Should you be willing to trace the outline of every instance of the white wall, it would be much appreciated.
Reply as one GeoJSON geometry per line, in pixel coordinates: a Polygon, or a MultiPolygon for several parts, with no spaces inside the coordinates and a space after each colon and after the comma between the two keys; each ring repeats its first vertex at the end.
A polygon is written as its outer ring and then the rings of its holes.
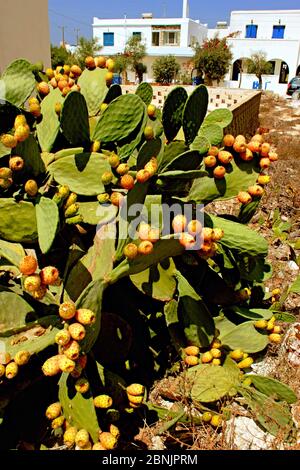
{"type": "Polygon", "coordinates": [[[208,29],[207,34],[207,39],[213,39],[216,35],[221,39],[222,39],[227,36],[230,32],[229,27],[227,28],[220,28],[208,29]]]}

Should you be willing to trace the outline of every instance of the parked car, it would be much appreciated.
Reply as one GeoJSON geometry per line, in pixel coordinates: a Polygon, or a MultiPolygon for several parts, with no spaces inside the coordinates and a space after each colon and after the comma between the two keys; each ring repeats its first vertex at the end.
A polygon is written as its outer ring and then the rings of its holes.
{"type": "Polygon", "coordinates": [[[292,78],[289,82],[287,88],[287,95],[293,95],[294,92],[299,91],[300,93],[300,76],[299,76],[292,78]]]}

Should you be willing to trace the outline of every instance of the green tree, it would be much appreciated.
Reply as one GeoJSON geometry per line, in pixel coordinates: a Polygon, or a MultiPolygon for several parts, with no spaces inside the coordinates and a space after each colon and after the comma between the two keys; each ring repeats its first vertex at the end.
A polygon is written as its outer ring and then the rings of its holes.
{"type": "Polygon", "coordinates": [[[135,72],[140,82],[141,82],[143,78],[143,74],[147,70],[145,66],[142,61],[146,55],[146,46],[142,43],[140,37],[132,36],[127,42],[125,47],[124,54],[128,59],[128,66],[130,66],[131,70],[135,72]]]}
{"type": "Polygon", "coordinates": [[[123,54],[118,54],[112,57],[115,63],[115,72],[120,74],[122,76],[122,80],[123,84],[125,84],[127,80],[127,68],[129,65],[129,60],[127,55],[123,54]]]}
{"type": "MultiPolygon", "coordinates": [[[[218,85],[228,71],[233,57],[227,42],[227,37],[219,39],[217,36],[209,40],[207,40],[200,46],[199,44],[194,47],[195,52],[194,59],[195,66],[199,74],[203,75],[204,74],[207,84],[211,86],[214,80],[217,80],[218,85]]],[[[232,35],[228,36],[228,37],[232,37],[232,35]]]]}
{"type": "Polygon", "coordinates": [[[67,64],[71,65],[72,64],[74,60],[73,55],[64,48],[65,47],[59,46],[51,45],[51,61],[52,67],[54,70],[57,66],[67,64]]]}
{"type": "Polygon", "coordinates": [[[78,65],[83,69],[85,65],[85,61],[86,57],[90,56],[95,57],[100,51],[102,47],[100,46],[97,38],[88,39],[83,37],[80,37],[78,41],[78,45],[75,54],[75,60],[78,65]]]}
{"type": "Polygon", "coordinates": [[[168,56],[160,57],[155,60],[152,66],[152,68],[156,82],[164,84],[168,84],[172,82],[173,78],[174,80],[176,76],[180,69],[180,66],[172,54],[168,56]]]}
{"type": "Polygon", "coordinates": [[[250,58],[247,61],[247,69],[248,73],[253,74],[255,74],[259,81],[259,89],[262,89],[262,77],[263,75],[271,73],[272,69],[272,65],[271,63],[267,61],[266,54],[264,51],[259,51],[257,52],[252,54],[250,58]]]}

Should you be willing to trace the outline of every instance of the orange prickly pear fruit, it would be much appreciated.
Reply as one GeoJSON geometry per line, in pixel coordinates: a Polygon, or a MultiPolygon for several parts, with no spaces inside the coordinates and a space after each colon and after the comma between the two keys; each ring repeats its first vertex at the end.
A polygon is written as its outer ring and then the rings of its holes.
{"type": "Polygon", "coordinates": [[[96,317],[95,313],[88,309],[81,308],[83,309],[77,309],[75,317],[78,322],[84,325],[90,325],[96,322],[96,317]]]}
{"type": "Polygon", "coordinates": [[[138,253],[144,255],[149,255],[151,252],[152,254],[153,248],[154,248],[152,243],[149,241],[143,241],[139,244],[138,249],[138,253]]]}
{"type": "Polygon", "coordinates": [[[217,161],[216,157],[212,155],[208,155],[208,156],[204,158],[204,163],[207,168],[212,168],[216,166],[217,162],[217,161]]]}
{"type": "Polygon", "coordinates": [[[21,366],[26,365],[29,361],[31,355],[29,351],[23,350],[18,352],[17,352],[14,358],[15,363],[19,366],[21,366]]]}
{"type": "Polygon", "coordinates": [[[128,259],[131,260],[135,259],[138,254],[138,247],[133,243],[131,243],[126,245],[123,251],[124,256],[128,259]]]}
{"type": "Polygon", "coordinates": [[[22,260],[20,264],[19,268],[22,274],[26,275],[30,275],[34,274],[38,267],[38,264],[36,258],[32,256],[25,256],[22,260]]]}
{"type": "Polygon", "coordinates": [[[41,270],[40,275],[42,282],[45,285],[54,285],[58,279],[59,277],[59,272],[57,268],[52,266],[47,266],[41,270]]]}
{"type": "Polygon", "coordinates": [[[68,330],[71,336],[74,340],[79,341],[83,340],[86,334],[86,332],[85,328],[82,324],[78,323],[74,323],[69,326],[69,330],[68,330]]]}
{"type": "Polygon", "coordinates": [[[213,172],[214,178],[218,179],[222,179],[224,178],[226,173],[226,169],[222,166],[218,165],[220,166],[215,167],[214,171],[213,172]]]}
{"type": "Polygon", "coordinates": [[[184,232],[187,226],[187,220],[186,216],[182,215],[183,214],[179,214],[175,216],[172,222],[172,227],[175,233],[179,233],[184,232]]]}
{"type": "Polygon", "coordinates": [[[76,307],[74,303],[72,302],[66,302],[62,304],[61,304],[59,308],[59,314],[61,318],[65,320],[69,320],[76,316],[76,307]]]}
{"type": "Polygon", "coordinates": [[[219,148],[215,146],[211,146],[210,150],[208,151],[208,155],[211,156],[217,157],[215,156],[217,156],[219,152],[219,148]]]}
{"type": "Polygon", "coordinates": [[[195,366],[199,364],[199,358],[197,356],[193,356],[189,355],[185,357],[184,362],[189,366],[195,366]]]}
{"type": "Polygon", "coordinates": [[[189,346],[185,348],[184,351],[187,355],[194,356],[198,356],[200,351],[200,350],[198,346],[189,346]]]}
{"type": "Polygon", "coordinates": [[[225,147],[232,147],[235,141],[235,137],[230,134],[226,134],[223,139],[223,143],[225,147]]]}

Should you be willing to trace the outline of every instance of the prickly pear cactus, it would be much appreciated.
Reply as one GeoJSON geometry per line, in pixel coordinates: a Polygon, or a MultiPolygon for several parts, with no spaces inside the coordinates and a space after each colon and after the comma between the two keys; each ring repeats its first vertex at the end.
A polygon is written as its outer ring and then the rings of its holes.
{"type": "Polygon", "coordinates": [[[17,59],[10,64],[3,73],[0,82],[0,98],[8,101],[16,106],[22,106],[29,97],[33,91],[35,86],[35,80],[30,62],[24,59],[17,59]]]}
{"type": "Polygon", "coordinates": [[[167,140],[170,142],[174,140],[178,133],[182,125],[183,112],[188,96],[186,90],[182,87],[175,87],[168,95],[165,101],[162,114],[162,122],[167,140]]]}
{"type": "Polygon", "coordinates": [[[186,102],[183,112],[182,124],[185,136],[186,143],[189,145],[193,142],[205,117],[207,112],[208,102],[208,93],[207,88],[203,85],[201,85],[195,89],[186,102]]]}
{"type": "Polygon", "coordinates": [[[147,106],[150,105],[151,102],[153,97],[153,90],[152,86],[149,83],[143,82],[141,83],[140,83],[135,92],[143,101],[147,106]]]}
{"type": "Polygon", "coordinates": [[[88,107],[89,116],[94,116],[100,111],[100,106],[104,100],[108,89],[107,88],[105,77],[108,71],[107,69],[101,69],[97,68],[94,70],[84,70],[82,74],[78,80],[78,84],[81,88],[81,92],[85,99],[88,107]]]}

